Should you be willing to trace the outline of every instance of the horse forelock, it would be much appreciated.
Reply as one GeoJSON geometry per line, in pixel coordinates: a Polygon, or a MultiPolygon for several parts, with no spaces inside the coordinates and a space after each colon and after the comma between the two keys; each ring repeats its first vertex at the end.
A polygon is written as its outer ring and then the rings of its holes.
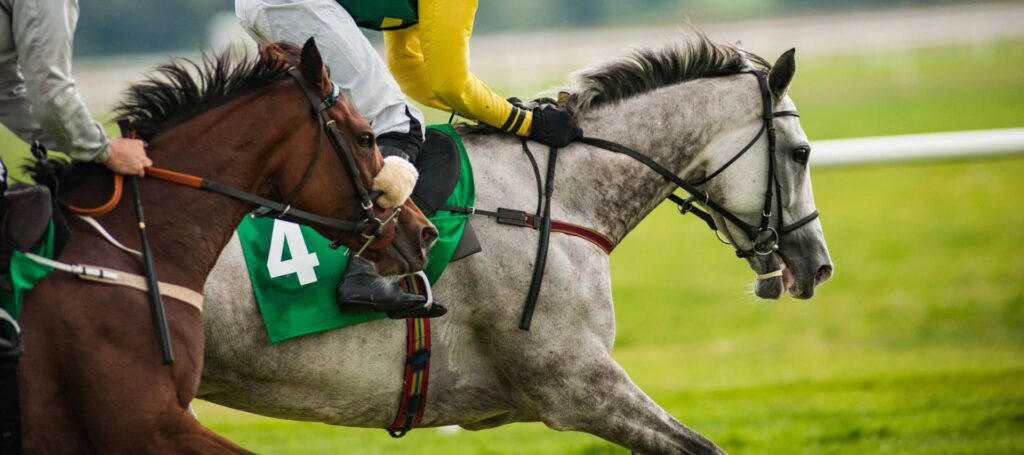
{"type": "Polygon", "coordinates": [[[568,110],[578,115],[592,108],[625,99],[661,88],[697,79],[730,75],[752,70],[767,73],[771,67],[770,63],[761,57],[743,50],[736,46],[713,41],[701,31],[693,30],[684,33],[683,39],[658,48],[648,48],[636,49],[623,57],[599,63],[574,74],[575,87],[571,92],[566,103],[568,110]]]}

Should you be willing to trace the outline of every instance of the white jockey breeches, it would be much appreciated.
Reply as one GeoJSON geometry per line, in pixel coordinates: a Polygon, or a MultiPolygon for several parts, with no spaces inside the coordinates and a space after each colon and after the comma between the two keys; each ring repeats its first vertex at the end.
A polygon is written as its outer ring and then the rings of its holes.
{"type": "Polygon", "coordinates": [[[350,15],[335,0],[235,0],[235,11],[243,27],[257,42],[272,41],[284,41],[301,45],[313,36],[326,65],[330,68],[331,78],[354,105],[358,112],[368,120],[377,134],[409,132],[411,127],[417,128],[422,138],[423,117],[421,112],[409,103],[381,57],[361,32],[350,15]]]}

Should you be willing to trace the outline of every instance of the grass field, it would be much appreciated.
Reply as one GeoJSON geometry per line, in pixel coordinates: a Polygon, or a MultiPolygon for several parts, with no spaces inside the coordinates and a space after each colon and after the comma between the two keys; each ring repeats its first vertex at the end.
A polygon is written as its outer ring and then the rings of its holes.
{"type": "MultiPolygon", "coordinates": [[[[735,454],[1024,453],[1024,203],[1024,156],[999,159],[820,169],[813,172],[817,203],[837,272],[812,301],[759,302],[748,292],[754,274],[695,219],[678,216],[671,207],[660,207],[612,255],[618,334],[614,354],[635,381],[673,415],[735,454]]],[[[811,139],[948,130],[1024,126],[1024,41],[996,45],[926,50],[902,54],[802,61],[792,93],[803,114],[802,121],[811,139]]],[[[483,432],[417,430],[398,442],[379,430],[363,430],[267,419],[199,402],[198,414],[209,427],[260,453],[376,453],[583,454],[624,453],[622,449],[585,434],[553,432],[538,424],[518,424],[483,432]]],[[[5,152],[15,147],[5,136],[5,152]]]]}

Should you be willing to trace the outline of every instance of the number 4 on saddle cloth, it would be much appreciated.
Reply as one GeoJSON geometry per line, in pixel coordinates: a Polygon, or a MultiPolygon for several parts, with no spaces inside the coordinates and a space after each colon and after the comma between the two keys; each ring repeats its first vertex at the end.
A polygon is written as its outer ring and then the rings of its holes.
{"type": "MultiPolygon", "coordinates": [[[[320,332],[387,317],[385,313],[344,313],[338,310],[335,290],[347,266],[349,257],[344,247],[334,250],[329,248],[330,241],[307,227],[272,218],[246,217],[237,230],[257,302],[270,340],[275,343],[299,336],[320,332]]],[[[437,241],[428,254],[429,260],[425,272],[431,284],[436,283],[449,263],[480,251],[480,246],[468,222],[469,214],[437,210],[443,205],[472,208],[475,198],[475,191],[472,168],[464,147],[453,127],[445,124],[428,127],[426,141],[416,163],[420,176],[412,198],[440,232],[437,241]]]]}

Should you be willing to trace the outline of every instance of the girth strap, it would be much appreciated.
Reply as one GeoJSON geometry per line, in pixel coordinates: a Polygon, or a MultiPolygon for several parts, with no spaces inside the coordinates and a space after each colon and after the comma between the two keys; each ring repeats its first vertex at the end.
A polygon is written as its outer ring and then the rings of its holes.
{"type": "MultiPolygon", "coordinates": [[[[426,408],[429,379],[431,348],[431,327],[429,318],[407,318],[406,322],[407,332],[407,347],[402,389],[398,411],[393,422],[387,429],[389,435],[395,438],[401,438],[413,428],[420,425],[426,408]]],[[[421,286],[417,280],[422,279],[425,284],[428,298],[432,299],[425,274],[416,274],[401,281],[409,292],[420,293],[421,286]]]]}

